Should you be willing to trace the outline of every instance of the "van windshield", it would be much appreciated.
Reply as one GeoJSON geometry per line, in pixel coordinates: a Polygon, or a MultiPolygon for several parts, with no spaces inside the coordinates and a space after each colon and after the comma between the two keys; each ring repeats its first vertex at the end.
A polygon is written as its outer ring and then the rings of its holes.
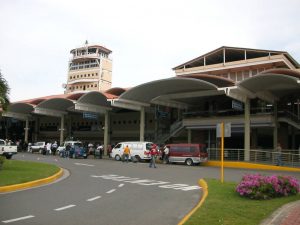
{"type": "Polygon", "coordinates": [[[121,143],[117,144],[114,148],[119,149],[117,148],[121,148],[121,144],[119,144],[121,143]]]}

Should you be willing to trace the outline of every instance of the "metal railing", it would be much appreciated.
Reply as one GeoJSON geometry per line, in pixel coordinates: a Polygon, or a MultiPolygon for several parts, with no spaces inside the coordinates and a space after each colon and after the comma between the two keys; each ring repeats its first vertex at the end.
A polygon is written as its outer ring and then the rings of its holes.
{"type": "MultiPolygon", "coordinates": [[[[300,167],[300,154],[299,150],[283,150],[281,154],[277,152],[272,149],[266,150],[259,150],[251,149],[250,152],[250,162],[277,165],[278,161],[278,157],[281,157],[281,160],[284,166],[295,167],[300,167]]],[[[244,158],[244,149],[224,149],[224,160],[227,161],[245,161],[244,158]]],[[[211,160],[220,160],[221,158],[221,150],[218,148],[208,148],[208,159],[211,160]]]]}

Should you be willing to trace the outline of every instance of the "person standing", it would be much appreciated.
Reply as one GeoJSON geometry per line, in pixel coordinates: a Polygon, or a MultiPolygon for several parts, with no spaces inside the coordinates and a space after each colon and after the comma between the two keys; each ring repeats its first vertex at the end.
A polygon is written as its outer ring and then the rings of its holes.
{"type": "Polygon", "coordinates": [[[156,166],[156,161],[155,163],[158,153],[157,147],[154,143],[151,148],[149,153],[151,157],[150,164],[149,163],[149,167],[150,169],[153,165],[154,168],[158,168],[156,166]]]}
{"type": "Polygon", "coordinates": [[[99,153],[99,159],[102,159],[103,151],[103,145],[99,144],[97,148],[97,150],[99,153]]]}
{"type": "Polygon", "coordinates": [[[53,155],[57,154],[56,153],[57,148],[58,146],[56,141],[55,140],[51,147],[53,155]]]}
{"type": "Polygon", "coordinates": [[[168,163],[169,153],[169,149],[165,144],[164,148],[163,152],[164,152],[163,162],[166,163],[168,163]]]}
{"type": "Polygon", "coordinates": [[[51,144],[49,141],[46,145],[47,152],[46,153],[47,155],[51,155],[51,144]]]}
{"type": "Polygon", "coordinates": [[[282,160],[282,148],[280,143],[278,143],[276,148],[277,154],[277,166],[282,166],[283,165],[282,160]]]}
{"type": "Polygon", "coordinates": [[[127,163],[129,161],[130,149],[128,146],[127,144],[123,151],[123,162],[126,160],[127,163]]]}

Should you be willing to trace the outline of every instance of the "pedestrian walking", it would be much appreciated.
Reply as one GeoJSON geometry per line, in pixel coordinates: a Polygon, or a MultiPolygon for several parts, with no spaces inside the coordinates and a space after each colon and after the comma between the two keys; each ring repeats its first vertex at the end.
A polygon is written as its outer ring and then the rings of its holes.
{"type": "Polygon", "coordinates": [[[151,157],[150,164],[149,163],[149,167],[150,169],[153,165],[154,168],[158,168],[156,166],[156,160],[158,153],[157,147],[154,143],[151,148],[149,153],[151,157]]]}
{"type": "Polygon", "coordinates": [[[128,146],[127,144],[123,151],[123,162],[126,160],[127,163],[129,161],[130,149],[128,146]]]}

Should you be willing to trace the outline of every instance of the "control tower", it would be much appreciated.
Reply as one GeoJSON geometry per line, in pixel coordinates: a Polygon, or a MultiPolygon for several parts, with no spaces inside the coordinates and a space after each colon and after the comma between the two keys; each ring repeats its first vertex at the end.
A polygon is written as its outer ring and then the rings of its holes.
{"type": "Polygon", "coordinates": [[[112,72],[112,61],[109,57],[112,51],[102,46],[98,45],[89,45],[87,41],[86,41],[85,45],[81,47],[73,49],[69,52],[72,54],[68,67],[68,73],[67,84],[64,85],[65,90],[65,94],[70,93],[82,92],[97,91],[104,91],[111,88],[112,72]]]}

